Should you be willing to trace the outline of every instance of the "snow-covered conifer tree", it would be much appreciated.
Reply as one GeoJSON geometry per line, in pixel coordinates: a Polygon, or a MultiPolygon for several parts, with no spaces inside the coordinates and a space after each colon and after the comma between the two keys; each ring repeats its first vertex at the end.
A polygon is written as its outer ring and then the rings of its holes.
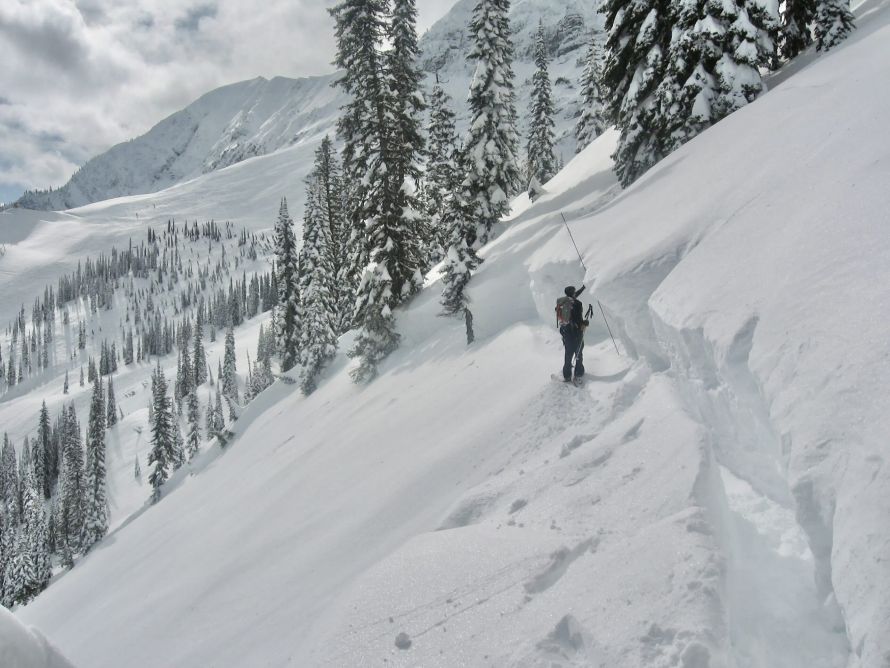
{"type": "Polygon", "coordinates": [[[17,459],[15,449],[7,434],[4,432],[2,453],[0,453],[0,499],[5,503],[10,520],[14,525],[19,523],[21,517],[19,499],[19,483],[17,459]]]}
{"type": "Polygon", "coordinates": [[[585,59],[585,65],[581,81],[581,112],[575,130],[577,142],[577,150],[581,151],[608,128],[604,107],[604,95],[601,83],[602,71],[602,56],[598,32],[594,31],[591,36],[588,50],[585,59]]]}
{"type": "Polygon", "coordinates": [[[214,431],[218,432],[223,430],[225,426],[225,420],[223,411],[221,391],[217,390],[214,408],[214,431]]]}
{"type": "Polygon", "coordinates": [[[510,0],[478,0],[469,29],[472,45],[468,58],[475,63],[475,71],[469,91],[470,127],[464,148],[466,174],[464,184],[464,198],[475,227],[464,241],[476,251],[488,241],[492,228],[509,211],[509,196],[517,190],[519,181],[513,62],[513,48],[509,18],[510,0]]]}
{"type": "Polygon", "coordinates": [[[59,476],[59,468],[58,453],[52,441],[52,432],[49,414],[45,401],[43,401],[39,415],[38,424],[38,433],[35,447],[40,448],[44,453],[43,459],[45,467],[45,471],[42,478],[44,498],[48,499],[51,497],[52,489],[59,476]]]}
{"type": "MultiPolygon", "coordinates": [[[[426,267],[428,252],[425,246],[429,241],[422,236],[426,228],[422,206],[417,194],[425,143],[422,131],[422,118],[426,105],[422,89],[423,76],[418,63],[420,53],[416,28],[417,13],[415,0],[392,0],[388,36],[390,47],[386,52],[387,90],[393,122],[388,125],[391,135],[391,160],[386,161],[388,172],[394,176],[388,188],[394,201],[390,208],[396,222],[388,233],[403,244],[402,257],[396,257],[394,265],[405,275],[402,297],[407,298],[422,287],[422,272],[426,267]]],[[[393,283],[399,284],[397,277],[393,283]]]]}
{"type": "Polygon", "coordinates": [[[195,324],[192,355],[193,373],[193,383],[195,387],[202,385],[208,380],[206,352],[203,343],[203,325],[199,322],[195,324]]]}
{"type": "Polygon", "coordinates": [[[536,33],[534,54],[536,70],[532,80],[533,84],[532,97],[529,110],[531,116],[527,146],[527,175],[529,184],[534,178],[541,184],[547,182],[556,173],[556,158],[554,150],[554,112],[544,27],[540,24],[536,33]]]}
{"type": "Polygon", "coordinates": [[[24,481],[23,492],[23,524],[22,528],[23,538],[22,548],[26,551],[28,556],[22,586],[22,602],[28,601],[45,588],[51,578],[51,570],[46,515],[42,499],[33,472],[29,472],[24,481]]]}
{"type": "Polygon", "coordinates": [[[107,390],[106,413],[106,424],[109,428],[117,424],[118,418],[116,400],[114,392],[113,377],[109,375],[107,390]]]}
{"type": "Polygon", "coordinates": [[[443,222],[446,200],[455,196],[459,190],[462,179],[459,168],[458,141],[455,126],[455,114],[451,107],[451,99],[441,86],[437,84],[433,89],[430,99],[429,122],[427,128],[428,137],[427,168],[424,186],[424,203],[430,227],[430,263],[441,261],[447,248],[451,230],[443,222]]]}
{"type": "Polygon", "coordinates": [[[850,0],[817,0],[815,19],[814,32],[817,49],[821,51],[827,51],[836,46],[849,36],[850,32],[855,28],[855,20],[850,8],[850,0]]]}
{"type": "Polygon", "coordinates": [[[764,7],[752,2],[744,5],[706,0],[675,4],[672,16],[674,27],[663,78],[657,90],[662,151],[669,153],[727,115],[754,100],[763,90],[759,67],[773,57],[773,41],[769,33],[775,29],[777,18],[764,7]]]}
{"type": "Polygon", "coordinates": [[[199,451],[201,442],[200,417],[200,406],[197,394],[197,388],[188,395],[188,419],[189,429],[187,439],[187,449],[188,459],[190,462],[199,451]]]}
{"type": "Polygon", "coordinates": [[[445,200],[442,224],[447,225],[451,231],[448,247],[448,251],[443,264],[443,290],[441,302],[444,314],[453,315],[464,313],[469,301],[465,289],[471,277],[472,272],[481,262],[474,248],[467,240],[474,237],[476,230],[475,223],[467,211],[461,196],[454,196],[445,200]]]}
{"type": "Polygon", "coordinates": [[[342,275],[356,291],[354,322],[360,329],[352,355],[362,359],[352,377],[357,381],[369,380],[376,374],[377,364],[398,345],[392,309],[421,288],[423,256],[418,229],[422,226],[412,182],[419,171],[417,161],[420,150],[417,113],[424,103],[418,89],[417,55],[413,0],[396,0],[390,26],[386,26],[388,3],[383,0],[342,0],[330,11],[335,19],[338,48],[336,63],[345,71],[338,83],[350,97],[337,127],[344,144],[344,171],[351,186],[349,219],[350,229],[348,265],[342,275]],[[391,43],[389,54],[382,51],[387,39],[391,43]]]}
{"type": "Polygon", "coordinates": [[[37,438],[34,443],[31,453],[32,463],[28,471],[34,474],[34,479],[35,487],[42,499],[45,486],[45,478],[47,471],[47,465],[45,460],[46,456],[46,451],[37,438]]]}
{"type": "Polygon", "coordinates": [[[476,67],[469,94],[471,118],[469,131],[462,154],[461,170],[465,174],[460,193],[446,208],[449,221],[449,245],[443,268],[443,292],[442,303],[446,313],[464,312],[467,301],[464,291],[472,271],[481,261],[475,252],[488,241],[492,228],[509,211],[509,195],[516,190],[519,179],[517,156],[516,118],[512,63],[513,50],[509,20],[509,0],[480,0],[475,8],[470,26],[470,34],[473,44],[469,57],[476,67]]]}
{"type": "Polygon", "coordinates": [[[602,82],[605,93],[607,117],[614,120],[621,134],[616,151],[613,155],[615,171],[622,185],[628,186],[665,155],[663,122],[657,90],[664,76],[672,32],[672,24],[669,4],[656,0],[642,0],[632,3],[627,0],[606,0],[601,11],[606,14],[607,44],[607,56],[603,67],[602,82]]]}
{"type": "Polygon", "coordinates": [[[811,27],[817,12],[817,0],[784,0],[781,6],[778,46],[779,53],[783,58],[790,59],[794,58],[808,48],[813,42],[813,37],[811,27]]]}
{"type": "Polygon", "coordinates": [[[174,418],[172,412],[172,404],[167,392],[167,383],[159,361],[152,377],[152,397],[153,417],[151,427],[152,434],[151,439],[152,446],[148,459],[149,466],[154,465],[149,477],[149,481],[153,489],[151,498],[154,503],[160,499],[162,486],[167,479],[176,458],[174,436],[174,418]]]}
{"type": "Polygon", "coordinates": [[[81,550],[86,519],[86,478],[84,468],[84,455],[80,427],[76,414],[75,408],[72,403],[65,412],[62,427],[62,440],[64,451],[63,516],[63,530],[64,542],[73,555],[81,550]]]}
{"type": "Polygon", "coordinates": [[[0,606],[10,608],[15,604],[11,597],[15,594],[12,577],[13,560],[17,545],[17,527],[11,523],[5,505],[0,502],[0,606]]]}
{"type": "Polygon", "coordinates": [[[82,546],[85,552],[105,536],[108,526],[108,510],[106,488],[106,444],[105,440],[106,418],[106,410],[103,387],[100,377],[94,383],[88,423],[86,460],[85,511],[85,522],[82,546]]]}
{"type": "Polygon", "coordinates": [[[349,232],[345,207],[345,195],[340,164],[332,141],[326,136],[316,151],[314,172],[317,184],[317,195],[315,203],[322,218],[329,230],[328,256],[332,270],[331,283],[334,294],[335,301],[332,305],[335,329],[338,334],[350,328],[353,315],[355,296],[346,279],[341,283],[340,278],[347,263],[348,236],[349,232]]]}
{"type": "Polygon", "coordinates": [[[288,213],[286,199],[282,198],[278,219],[275,226],[275,250],[280,309],[277,334],[278,348],[282,358],[282,371],[287,371],[297,364],[299,357],[300,322],[298,249],[292,221],[288,213]]]}
{"type": "Polygon", "coordinates": [[[224,361],[222,369],[222,379],[223,393],[229,401],[237,403],[239,395],[236,372],[236,360],[234,332],[232,326],[229,326],[226,332],[224,348],[224,361]]]}
{"type": "Polygon", "coordinates": [[[316,166],[307,180],[307,191],[303,230],[303,243],[300,255],[300,283],[299,287],[302,303],[302,334],[300,346],[303,369],[301,386],[304,393],[309,394],[315,389],[318,374],[336,352],[337,341],[336,324],[337,316],[333,281],[334,273],[331,261],[330,227],[326,219],[322,201],[324,197],[323,185],[319,179],[319,163],[316,155],[316,166]]]}

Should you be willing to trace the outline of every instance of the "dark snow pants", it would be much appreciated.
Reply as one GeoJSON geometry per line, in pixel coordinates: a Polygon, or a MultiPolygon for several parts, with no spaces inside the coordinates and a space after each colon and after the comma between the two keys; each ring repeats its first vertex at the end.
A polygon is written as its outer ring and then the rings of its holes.
{"type": "Polygon", "coordinates": [[[573,377],[573,366],[574,368],[574,377],[579,378],[584,375],[583,356],[583,333],[576,327],[570,325],[565,326],[560,329],[565,350],[563,373],[564,379],[569,380],[573,377]]]}

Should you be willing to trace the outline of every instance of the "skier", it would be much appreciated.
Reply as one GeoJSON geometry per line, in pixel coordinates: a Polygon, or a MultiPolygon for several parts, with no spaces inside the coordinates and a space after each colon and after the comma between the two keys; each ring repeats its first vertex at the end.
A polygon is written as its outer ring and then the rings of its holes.
{"type": "Polygon", "coordinates": [[[584,290],[583,286],[577,290],[572,286],[567,286],[564,291],[566,296],[558,298],[556,307],[557,325],[561,335],[565,350],[564,363],[562,375],[565,382],[581,379],[585,372],[583,364],[584,331],[590,322],[584,318],[583,306],[578,298],[584,290]]]}

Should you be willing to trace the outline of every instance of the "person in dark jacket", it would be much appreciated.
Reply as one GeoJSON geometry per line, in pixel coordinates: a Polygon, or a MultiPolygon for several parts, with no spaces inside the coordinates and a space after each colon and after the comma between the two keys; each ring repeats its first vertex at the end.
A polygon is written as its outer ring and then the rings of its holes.
{"type": "Polygon", "coordinates": [[[577,290],[572,286],[567,286],[564,294],[572,300],[570,323],[562,325],[559,329],[564,346],[565,352],[563,371],[563,378],[567,381],[572,380],[574,371],[574,378],[579,379],[584,375],[585,371],[583,364],[584,331],[589,323],[584,318],[583,306],[578,297],[584,289],[577,290]]]}

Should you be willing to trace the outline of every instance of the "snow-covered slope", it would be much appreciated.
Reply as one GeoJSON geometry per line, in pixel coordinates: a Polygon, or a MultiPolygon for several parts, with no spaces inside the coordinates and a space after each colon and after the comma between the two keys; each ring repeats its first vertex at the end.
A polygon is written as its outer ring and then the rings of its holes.
{"type": "Polygon", "coordinates": [[[36,630],[24,627],[14,616],[4,608],[0,607],[0,665],[9,668],[71,668],[71,664],[36,630]]]}
{"type": "MultiPolygon", "coordinates": [[[[16,204],[27,209],[62,210],[121,196],[152,193],[254,157],[267,155],[312,138],[334,133],[338,110],[346,100],[338,89],[330,87],[336,75],[296,79],[277,77],[269,81],[261,77],[212,90],[184,109],[169,116],[144,135],[114,147],[86,163],[64,186],[53,190],[26,193],[16,204]]],[[[534,65],[533,55],[534,35],[540,21],[544,24],[553,60],[551,74],[554,83],[554,103],[559,112],[556,131],[560,139],[559,150],[565,161],[574,154],[575,144],[572,132],[578,109],[578,87],[587,38],[596,21],[596,3],[573,0],[521,0],[513,5],[511,19],[516,30],[516,64],[520,129],[524,131],[534,65]]],[[[468,119],[465,101],[473,68],[466,62],[468,26],[475,0],[462,0],[421,39],[428,89],[438,77],[453,97],[460,130],[465,127],[468,119]]]]}
{"type": "MultiPolygon", "coordinates": [[[[42,629],[76,664],[85,666],[398,665],[509,665],[874,668],[886,664],[890,638],[888,406],[890,238],[886,233],[890,172],[890,1],[880,0],[861,7],[859,29],[849,41],[685,146],[624,193],[617,188],[608,161],[616,137],[602,136],[547,185],[549,193],[532,205],[521,199],[470,286],[478,341],[466,347],[463,323],[438,317],[437,284],[398,314],[402,341],[372,385],[358,388],[348,381],[349,360],[341,355],[311,398],[277,382],[243,414],[229,448],[134,521],[122,527],[18,615],[42,629]],[[590,284],[617,336],[621,355],[615,353],[597,307],[585,354],[590,380],[581,390],[549,381],[562,356],[551,309],[564,284],[590,284]],[[590,271],[581,270],[559,214],[568,218],[590,271]]],[[[156,195],[97,205],[71,214],[95,241],[105,219],[132,230],[135,207],[186,205],[198,181],[156,195]]],[[[272,155],[220,171],[258,181],[272,155]]],[[[249,216],[240,191],[220,201],[217,216],[249,216]]],[[[27,220],[0,269],[36,229],[27,220]]],[[[211,199],[197,203],[203,216],[214,207],[211,199]]]]}

